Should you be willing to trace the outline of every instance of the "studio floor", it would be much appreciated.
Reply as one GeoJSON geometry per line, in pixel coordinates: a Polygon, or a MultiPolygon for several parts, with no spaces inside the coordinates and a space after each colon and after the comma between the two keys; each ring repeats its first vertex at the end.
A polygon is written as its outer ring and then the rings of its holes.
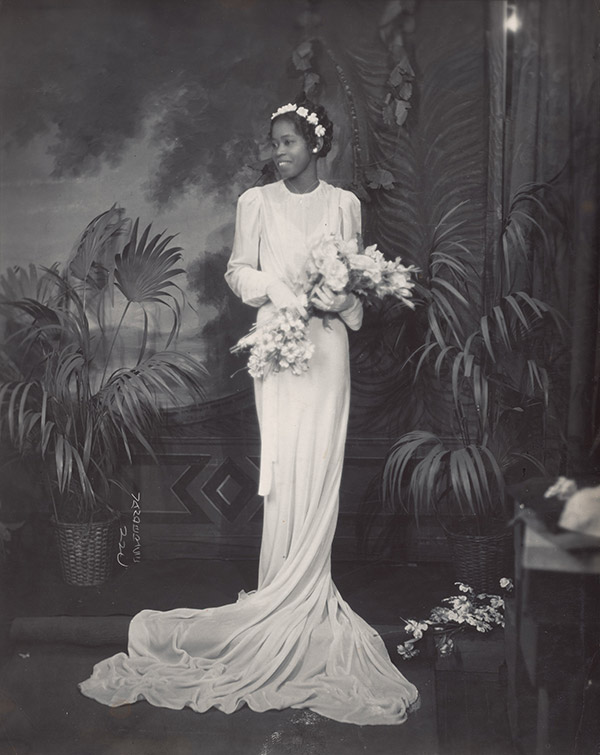
{"type": "Polygon", "coordinates": [[[304,709],[255,713],[245,708],[229,716],[214,709],[203,714],[154,708],[146,702],[110,709],[80,695],[76,683],[87,677],[96,661],[125,649],[127,619],[142,608],[207,607],[234,601],[240,589],[254,589],[258,564],[253,561],[195,560],[144,561],[125,569],[117,567],[111,580],[100,587],[72,587],[63,583],[51,553],[45,561],[13,563],[3,576],[0,687],[0,755],[228,755],[393,755],[512,755],[501,673],[448,673],[438,667],[431,651],[405,662],[395,652],[404,618],[426,616],[439,599],[453,590],[453,579],[450,564],[335,563],[333,568],[334,580],[351,607],[382,633],[393,661],[420,690],[423,706],[402,726],[357,726],[330,721],[304,709]]]}

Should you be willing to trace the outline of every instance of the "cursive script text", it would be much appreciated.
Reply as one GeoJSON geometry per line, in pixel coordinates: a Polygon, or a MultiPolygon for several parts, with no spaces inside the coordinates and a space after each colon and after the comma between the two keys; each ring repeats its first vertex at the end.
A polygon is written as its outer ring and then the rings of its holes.
{"type": "MultiPolygon", "coordinates": [[[[132,519],[131,537],[132,543],[132,563],[138,563],[141,559],[141,537],[140,533],[141,515],[141,508],[140,504],[141,494],[133,494],[132,492],[131,497],[132,501],[131,505],[132,519]]],[[[127,540],[128,530],[127,525],[121,525],[119,533],[119,537],[117,561],[121,567],[128,568],[129,564],[127,562],[125,554],[125,549],[127,540]]]]}

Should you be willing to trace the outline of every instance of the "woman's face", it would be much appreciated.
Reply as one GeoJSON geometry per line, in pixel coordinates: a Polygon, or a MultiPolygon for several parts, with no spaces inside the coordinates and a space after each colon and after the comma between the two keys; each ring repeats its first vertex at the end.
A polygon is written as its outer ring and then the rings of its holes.
{"type": "Polygon", "coordinates": [[[299,134],[293,122],[284,118],[279,118],[272,126],[272,148],[273,159],[280,174],[285,179],[292,179],[302,174],[310,164],[313,156],[303,136],[299,134]]]}

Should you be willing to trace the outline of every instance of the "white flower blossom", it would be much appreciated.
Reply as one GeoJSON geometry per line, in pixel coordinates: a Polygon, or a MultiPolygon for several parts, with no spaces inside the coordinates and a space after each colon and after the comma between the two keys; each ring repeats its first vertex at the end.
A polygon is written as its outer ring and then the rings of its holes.
{"type": "Polygon", "coordinates": [[[323,276],[323,285],[335,292],[343,292],[349,280],[349,275],[347,267],[339,259],[327,259],[321,269],[321,273],[323,276]]]}
{"type": "Polygon", "coordinates": [[[401,657],[405,659],[409,659],[418,655],[419,651],[418,649],[414,648],[414,640],[409,640],[404,643],[397,646],[397,650],[401,657]]]}
{"type": "Polygon", "coordinates": [[[413,634],[415,640],[420,640],[423,636],[423,632],[428,629],[428,624],[424,622],[420,622],[413,620],[408,620],[405,626],[405,631],[408,633],[413,634]]]}
{"type": "Polygon", "coordinates": [[[346,257],[353,271],[360,271],[367,279],[375,284],[379,283],[382,278],[382,270],[380,265],[378,265],[376,260],[364,254],[353,254],[346,257]]]}

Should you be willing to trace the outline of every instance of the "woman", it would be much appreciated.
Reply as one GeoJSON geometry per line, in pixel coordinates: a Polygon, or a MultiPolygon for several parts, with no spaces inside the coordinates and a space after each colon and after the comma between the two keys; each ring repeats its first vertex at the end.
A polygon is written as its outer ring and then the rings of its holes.
{"type": "MultiPolygon", "coordinates": [[[[307,708],[335,720],[359,724],[401,724],[418,700],[417,689],[392,665],[381,637],[348,607],[331,580],[330,556],[337,515],[350,392],[347,328],[359,329],[363,314],[359,299],[321,289],[314,294],[313,304],[329,317],[312,317],[308,329],[315,348],[308,370],[299,376],[286,369],[254,381],[262,444],[259,493],[264,496],[264,529],[260,556],[258,589],[230,605],[205,610],[141,611],[130,625],[128,655],[122,653],[97,665],[91,678],[81,685],[83,693],[111,706],[144,699],[157,706],[204,711],[213,706],[230,713],[245,703],[254,710],[307,708]]],[[[360,232],[360,204],[352,193],[330,186],[317,178],[317,160],[330,150],[333,127],[324,110],[307,101],[281,107],[271,118],[273,156],[282,181],[245,191],[238,203],[235,240],[226,278],[233,291],[247,303],[259,308],[257,322],[263,322],[281,308],[301,308],[296,292],[310,246],[332,233],[351,240],[360,232]]]]}

